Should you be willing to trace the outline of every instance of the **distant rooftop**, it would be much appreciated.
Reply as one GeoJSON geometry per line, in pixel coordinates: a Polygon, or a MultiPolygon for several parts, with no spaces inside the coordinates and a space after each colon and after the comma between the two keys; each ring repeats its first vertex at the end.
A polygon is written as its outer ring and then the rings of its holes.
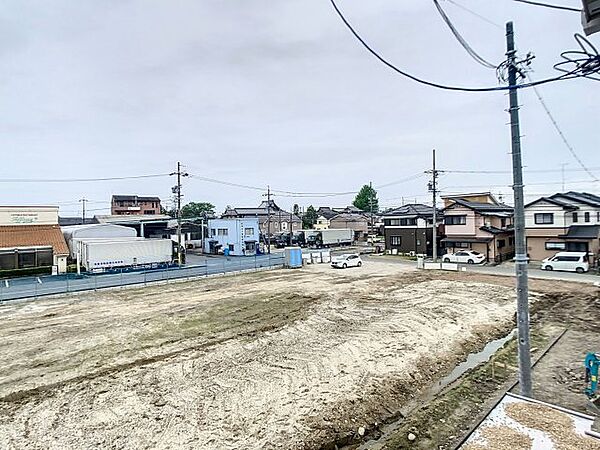
{"type": "Polygon", "coordinates": [[[160,202],[160,198],[155,196],[148,196],[126,195],[114,195],[113,194],[112,199],[113,202],[118,201],[123,201],[144,202],[160,202]]]}

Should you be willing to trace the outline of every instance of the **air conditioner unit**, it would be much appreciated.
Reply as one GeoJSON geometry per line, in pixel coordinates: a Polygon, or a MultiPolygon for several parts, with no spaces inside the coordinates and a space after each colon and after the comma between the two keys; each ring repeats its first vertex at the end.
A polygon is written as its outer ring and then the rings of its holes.
{"type": "Polygon", "coordinates": [[[582,24],[584,32],[587,36],[595,33],[600,31],[600,0],[583,0],[582,19],[582,24]]]}

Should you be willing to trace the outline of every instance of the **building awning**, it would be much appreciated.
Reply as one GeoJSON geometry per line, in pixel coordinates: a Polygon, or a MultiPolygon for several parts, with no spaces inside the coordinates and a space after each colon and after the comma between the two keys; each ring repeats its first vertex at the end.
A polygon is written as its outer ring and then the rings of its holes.
{"type": "Polygon", "coordinates": [[[569,239],[590,240],[599,238],[600,232],[600,225],[571,225],[568,230],[566,234],[557,236],[560,238],[569,239]]]}
{"type": "Polygon", "coordinates": [[[494,239],[490,237],[477,237],[479,238],[467,237],[462,238],[460,237],[453,237],[451,238],[445,238],[441,240],[441,242],[449,244],[462,243],[488,243],[490,242],[494,239]]]}
{"type": "Polygon", "coordinates": [[[58,225],[22,225],[18,226],[0,226],[0,249],[12,249],[38,247],[52,247],[53,251],[56,255],[69,255],[69,250],[62,232],[58,225]]]}

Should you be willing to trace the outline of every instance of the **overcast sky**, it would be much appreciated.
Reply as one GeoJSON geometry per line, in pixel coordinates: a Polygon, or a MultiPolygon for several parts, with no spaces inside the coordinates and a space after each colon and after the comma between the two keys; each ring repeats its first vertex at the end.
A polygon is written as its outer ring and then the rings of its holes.
{"type": "MultiPolygon", "coordinates": [[[[376,187],[421,173],[431,165],[431,148],[437,148],[439,169],[478,170],[510,170],[510,134],[505,93],[453,93],[418,85],[386,68],[363,49],[337,18],[328,0],[163,0],[112,1],[4,0],[0,15],[0,138],[2,146],[0,178],[84,178],[170,173],[179,159],[191,174],[247,185],[297,192],[352,192],[371,180],[376,187]]],[[[477,65],[455,40],[429,0],[337,0],[350,21],[379,52],[409,72],[432,81],[463,86],[497,86],[495,71],[477,65]]],[[[533,78],[556,76],[553,66],[562,51],[576,49],[573,33],[581,31],[579,14],[523,5],[510,0],[455,0],[501,25],[496,27],[443,0],[442,5],[467,40],[485,58],[499,64],[505,57],[504,22],[514,20],[519,51],[535,53],[533,78]]],[[[87,208],[103,214],[112,194],[157,195],[168,201],[174,180],[168,177],[114,182],[1,184],[0,204],[59,204],[63,215],[75,215],[83,195],[92,201],[87,208]]],[[[589,167],[598,167],[600,84],[579,79],[540,86],[540,91],[575,150],[589,167]]],[[[567,189],[599,192],[599,183],[592,183],[561,141],[531,90],[520,93],[524,162],[528,169],[558,169],[566,162],[567,189]]],[[[191,178],[184,182],[185,201],[210,201],[221,211],[225,206],[255,206],[262,200],[260,191],[219,185],[191,178]]],[[[510,174],[493,175],[443,175],[439,183],[446,193],[489,190],[510,197],[510,174]]],[[[428,200],[425,176],[379,190],[380,203],[386,206],[428,200]]],[[[560,190],[561,173],[526,173],[529,195],[550,193],[560,190]]],[[[326,198],[274,197],[285,208],[294,203],[339,206],[351,203],[353,195],[326,198]]],[[[564,0],[563,5],[580,6],[580,1],[564,0]]],[[[600,48],[600,34],[590,38],[600,48]]]]}

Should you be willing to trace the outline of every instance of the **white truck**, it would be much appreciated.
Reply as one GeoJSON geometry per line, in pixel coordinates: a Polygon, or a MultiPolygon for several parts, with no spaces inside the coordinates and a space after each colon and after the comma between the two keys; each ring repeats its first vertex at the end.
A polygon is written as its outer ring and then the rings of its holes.
{"type": "Polygon", "coordinates": [[[327,229],[325,230],[321,230],[307,237],[307,242],[308,246],[317,248],[326,247],[350,245],[354,242],[354,231],[350,229],[327,229]]]}
{"type": "Polygon", "coordinates": [[[172,262],[173,254],[173,242],[169,239],[143,239],[121,240],[103,240],[92,239],[79,241],[81,264],[86,270],[98,272],[113,268],[143,266],[149,266],[168,263],[172,262]]]}

